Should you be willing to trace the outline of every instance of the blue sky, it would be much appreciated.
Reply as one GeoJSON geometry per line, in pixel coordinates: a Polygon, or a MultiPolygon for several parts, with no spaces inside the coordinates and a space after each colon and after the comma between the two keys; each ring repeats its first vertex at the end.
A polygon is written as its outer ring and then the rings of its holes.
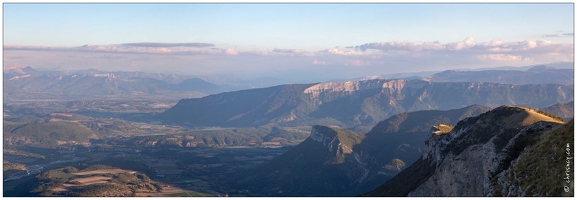
{"type": "Polygon", "coordinates": [[[3,4],[5,66],[32,66],[40,68],[92,68],[155,71],[178,71],[203,74],[239,71],[261,75],[298,74],[306,73],[321,74],[330,69],[333,77],[374,75],[403,72],[460,68],[494,67],[505,65],[515,66],[573,60],[573,4],[3,4]],[[199,43],[211,45],[169,45],[174,43],[199,43]],[[153,46],[124,44],[124,43],[158,43],[153,46]],[[144,54],[148,62],[141,62],[144,54]]]}

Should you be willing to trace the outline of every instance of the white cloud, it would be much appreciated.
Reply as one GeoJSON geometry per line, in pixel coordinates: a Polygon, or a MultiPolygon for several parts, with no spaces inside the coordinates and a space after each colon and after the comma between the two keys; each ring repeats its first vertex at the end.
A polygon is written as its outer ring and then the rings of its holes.
{"type": "Polygon", "coordinates": [[[238,52],[235,50],[231,48],[226,49],[224,52],[226,55],[238,55],[238,52]]]}
{"type": "Polygon", "coordinates": [[[299,54],[303,53],[303,50],[299,49],[275,49],[277,48],[273,49],[273,52],[282,53],[295,54],[299,54]]]}
{"type": "Polygon", "coordinates": [[[330,64],[324,61],[321,61],[315,60],[311,63],[314,65],[327,65],[330,64]]]}
{"type": "Polygon", "coordinates": [[[496,52],[525,53],[567,53],[572,52],[573,46],[572,44],[556,43],[544,40],[527,40],[519,42],[504,42],[497,39],[487,42],[477,43],[474,37],[469,36],[463,40],[464,41],[442,44],[438,42],[407,42],[393,41],[377,43],[369,43],[357,46],[356,48],[364,51],[370,49],[374,49],[379,50],[384,53],[389,52],[400,52],[411,53],[420,52],[443,53],[463,53],[486,54],[492,54],[496,52]]]}
{"type": "Polygon", "coordinates": [[[362,66],[372,66],[372,63],[368,61],[365,61],[357,59],[355,60],[353,60],[345,63],[345,66],[353,66],[357,67],[362,66]]]}
{"type": "Polygon", "coordinates": [[[523,57],[521,56],[517,56],[506,54],[487,54],[485,55],[479,55],[478,58],[482,60],[501,61],[519,61],[523,60],[523,57]]]}
{"type": "Polygon", "coordinates": [[[343,55],[363,55],[363,52],[358,51],[354,51],[334,49],[326,49],[318,52],[328,54],[343,55]]]}
{"type": "Polygon", "coordinates": [[[213,46],[203,43],[147,43],[108,45],[88,45],[66,48],[58,47],[24,46],[4,45],[4,66],[52,68],[62,66],[62,69],[86,69],[90,68],[120,70],[139,70],[158,71],[160,66],[172,71],[186,70],[190,73],[265,73],[274,72],[278,74],[305,74],[312,77],[331,74],[338,74],[343,77],[357,77],[392,73],[503,66],[518,66],[558,62],[573,62],[573,43],[559,43],[543,40],[526,40],[507,42],[497,39],[485,42],[477,40],[473,37],[467,37],[461,41],[442,43],[435,41],[430,42],[410,41],[396,41],[368,43],[348,48],[328,48],[318,51],[284,48],[243,50],[242,46],[233,48],[213,46]]]}

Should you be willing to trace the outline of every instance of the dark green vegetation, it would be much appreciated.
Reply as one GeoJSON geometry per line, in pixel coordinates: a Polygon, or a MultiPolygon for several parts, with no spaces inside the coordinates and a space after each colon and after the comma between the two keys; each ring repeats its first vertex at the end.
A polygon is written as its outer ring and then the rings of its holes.
{"type": "Polygon", "coordinates": [[[3,106],[4,120],[8,121],[24,123],[37,122],[47,122],[54,118],[62,120],[73,121],[86,121],[94,118],[98,118],[103,121],[114,120],[126,120],[135,122],[152,122],[148,118],[153,115],[162,112],[176,104],[177,100],[122,100],[115,99],[111,100],[93,100],[61,101],[57,100],[49,101],[32,101],[4,102],[3,106]]]}
{"type": "Polygon", "coordinates": [[[195,99],[184,99],[170,109],[158,116],[162,121],[190,126],[221,126],[226,127],[257,126],[271,123],[284,126],[307,125],[337,125],[345,128],[364,132],[368,130],[379,122],[395,114],[410,111],[439,109],[444,110],[453,109],[475,104],[490,106],[499,106],[505,104],[521,105],[537,107],[542,107],[573,100],[573,85],[540,84],[522,85],[491,83],[445,82],[430,82],[422,80],[378,80],[374,80],[300,85],[285,85],[266,88],[223,93],[195,99]]]}
{"type": "Polygon", "coordinates": [[[331,127],[315,126],[309,138],[286,153],[264,164],[251,169],[231,178],[231,187],[241,190],[249,190],[250,194],[256,196],[354,196],[373,189],[394,176],[408,165],[416,161],[421,154],[425,139],[431,134],[431,127],[440,123],[455,124],[462,119],[478,115],[491,109],[487,107],[475,105],[460,109],[445,111],[421,111],[398,114],[378,124],[368,134],[363,134],[339,129],[331,127]]]}
{"type": "Polygon", "coordinates": [[[10,149],[6,149],[6,146],[4,150],[3,149],[3,154],[6,155],[12,155],[16,156],[29,157],[45,159],[46,157],[43,155],[23,151],[10,149]]]}
{"type": "Polygon", "coordinates": [[[409,193],[409,192],[417,187],[430,177],[434,173],[435,169],[435,165],[433,165],[429,162],[425,161],[420,157],[418,160],[391,179],[387,181],[383,184],[377,188],[373,190],[362,195],[368,197],[380,196],[393,197],[406,197],[409,193]]]}
{"type": "Polygon", "coordinates": [[[550,189],[545,193],[530,193],[535,185],[543,187],[554,185],[557,192],[561,189],[563,167],[560,160],[564,161],[564,145],[572,142],[573,128],[560,128],[561,119],[524,108],[503,106],[472,118],[468,118],[459,122],[449,134],[433,135],[425,142],[424,152],[420,159],[393,178],[374,190],[363,195],[368,196],[504,196],[560,196],[561,193],[552,193],[550,189]],[[552,178],[546,183],[537,183],[545,180],[541,172],[551,168],[556,161],[559,166],[559,172],[550,172],[551,177],[556,177],[556,183],[552,178]],[[511,175],[511,169],[521,168],[522,174],[511,175]],[[542,163],[534,165],[547,165],[540,168],[529,167],[531,162],[542,163]],[[490,184],[483,184],[483,177],[488,177],[490,184]],[[529,152],[535,148],[540,148],[540,152],[529,152]],[[532,187],[518,187],[522,185],[530,186],[526,183],[533,183],[532,187]],[[466,177],[470,182],[462,181],[461,177],[466,177]],[[553,149],[558,157],[551,155],[553,149]],[[544,160],[545,156],[555,162],[544,160]],[[502,175],[515,181],[506,180],[502,175]],[[526,155],[530,157],[531,161],[527,161],[526,155]],[[558,130],[564,130],[568,133],[562,133],[558,130]],[[567,138],[567,134],[571,134],[571,139],[567,138]],[[532,180],[536,182],[527,182],[523,180],[532,180]],[[538,147],[539,142],[544,144],[538,147]]]}
{"type": "MultiPolygon", "coordinates": [[[[145,175],[155,182],[164,185],[170,185],[170,187],[163,187],[162,193],[136,193],[136,196],[179,196],[183,197],[198,196],[214,196],[228,194],[232,196],[247,196],[241,191],[236,191],[231,189],[222,181],[247,168],[257,165],[273,158],[287,151],[287,148],[168,148],[164,147],[148,148],[127,148],[118,145],[107,147],[100,147],[76,148],[62,153],[56,150],[44,149],[35,149],[20,147],[26,150],[38,153],[51,159],[30,159],[30,157],[12,156],[4,156],[4,160],[9,160],[14,163],[18,160],[27,159],[26,166],[32,166],[39,165],[43,166],[42,173],[46,172],[52,169],[67,168],[66,173],[76,173],[69,166],[75,167],[80,171],[86,171],[113,168],[118,168],[137,172],[145,175]]],[[[46,189],[41,189],[35,193],[29,193],[34,188],[28,188],[29,184],[37,186],[38,180],[36,176],[41,174],[32,174],[32,175],[4,182],[4,196],[59,195],[54,193],[44,193],[54,183],[62,183],[57,180],[46,181],[46,189]]],[[[95,194],[111,186],[106,186],[96,190],[90,187],[79,190],[69,190],[69,192],[75,192],[95,194]]],[[[68,176],[53,172],[57,177],[68,176]]],[[[66,195],[81,195],[76,193],[66,193],[66,195]]],[[[75,184],[74,180],[67,180],[73,182],[61,184],[75,184]]],[[[125,194],[131,196],[132,192],[125,194]]]]}
{"type": "Polygon", "coordinates": [[[565,122],[565,120],[561,117],[557,116],[542,110],[535,110],[539,113],[544,115],[555,119],[560,121],[565,122]]]}
{"type": "Polygon", "coordinates": [[[5,104],[5,112],[11,116],[7,118],[14,121],[4,121],[5,134],[4,141],[7,146],[30,146],[56,148],[59,139],[66,139],[59,144],[67,143],[72,144],[99,144],[120,145],[134,147],[168,146],[173,147],[191,147],[260,146],[291,146],[295,145],[307,138],[311,127],[280,127],[271,125],[256,127],[229,129],[211,128],[196,130],[178,126],[163,125],[148,118],[146,116],[158,111],[160,107],[168,108],[169,103],[165,102],[127,101],[72,101],[65,102],[24,103],[20,104],[14,103],[5,104]],[[68,137],[78,137],[73,139],[68,138],[46,137],[51,134],[64,134],[68,137]],[[89,139],[83,138],[86,131],[92,131],[95,136],[89,139]],[[22,123],[24,116],[29,116],[35,120],[23,120],[32,122],[22,123]],[[115,112],[101,112],[97,114],[96,110],[115,110],[115,112]],[[36,132],[30,132],[27,127],[36,127],[36,132]],[[146,113],[135,113],[134,110],[142,110],[146,113]],[[23,128],[27,132],[18,131],[19,126],[23,128]],[[91,116],[80,115],[76,113],[83,113],[91,116]]]}
{"type": "Polygon", "coordinates": [[[78,124],[66,122],[29,123],[25,124],[10,123],[4,122],[3,136],[4,140],[4,147],[23,146],[27,146],[47,148],[57,148],[64,144],[83,144],[87,145],[89,143],[90,139],[97,138],[97,135],[92,131],[84,126],[78,124]]]}
{"type": "Polygon", "coordinates": [[[147,136],[141,136],[117,138],[110,138],[93,141],[93,144],[106,146],[115,145],[130,147],[170,147],[174,148],[183,147],[198,147],[202,148],[215,147],[224,147],[247,146],[260,147],[270,145],[279,147],[296,145],[308,137],[308,133],[297,129],[290,129],[273,126],[260,126],[262,127],[231,129],[196,131],[185,132],[187,133],[165,135],[147,136]]]}
{"type": "Polygon", "coordinates": [[[508,194],[508,187],[515,187],[526,188],[525,196],[561,196],[570,197],[574,196],[574,174],[572,173],[574,168],[574,145],[572,141],[574,140],[574,120],[571,121],[562,126],[557,127],[552,130],[544,132],[534,140],[535,143],[523,150],[519,158],[511,163],[511,167],[504,174],[505,184],[500,184],[496,179],[492,182],[497,186],[495,196],[518,196],[515,194],[508,194]],[[565,186],[569,188],[568,192],[563,191],[565,186]],[[570,183],[565,182],[570,179],[570,183]]]}

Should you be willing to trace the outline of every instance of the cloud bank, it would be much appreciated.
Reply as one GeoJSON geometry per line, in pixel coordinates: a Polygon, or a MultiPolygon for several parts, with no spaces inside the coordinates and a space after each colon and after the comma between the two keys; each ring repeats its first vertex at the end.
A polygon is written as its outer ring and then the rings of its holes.
{"type": "Polygon", "coordinates": [[[211,47],[215,46],[214,44],[204,43],[160,43],[146,42],[143,42],[139,43],[128,43],[120,44],[121,46],[125,46],[144,47],[199,47],[197,48],[211,47]]]}
{"type": "Polygon", "coordinates": [[[489,42],[483,42],[477,43],[474,37],[468,37],[462,41],[442,44],[438,42],[417,42],[395,41],[376,43],[368,43],[354,47],[364,51],[371,49],[375,49],[384,52],[404,52],[411,53],[420,52],[443,53],[456,53],[479,54],[510,53],[552,53],[571,52],[573,48],[572,44],[555,43],[544,40],[526,40],[518,42],[506,42],[496,39],[489,42]]]}
{"type": "MultiPolygon", "coordinates": [[[[333,47],[322,50],[310,51],[302,49],[280,48],[252,50],[244,50],[240,48],[219,47],[218,45],[207,43],[157,43],[153,42],[127,43],[111,45],[86,45],[74,47],[56,47],[5,45],[4,50],[5,55],[4,64],[12,66],[33,66],[43,68],[61,67],[71,69],[86,69],[90,68],[156,71],[163,70],[174,72],[175,71],[192,74],[225,73],[244,73],[271,76],[275,75],[284,76],[324,76],[338,78],[346,78],[394,73],[470,68],[482,68],[502,66],[518,66],[558,62],[573,62],[573,44],[552,42],[545,40],[527,40],[508,42],[497,39],[485,42],[479,42],[472,36],[459,41],[444,43],[436,41],[423,42],[419,41],[400,41],[374,42],[343,47],[333,47]]],[[[558,33],[561,37],[572,36],[574,33],[558,33]]]]}

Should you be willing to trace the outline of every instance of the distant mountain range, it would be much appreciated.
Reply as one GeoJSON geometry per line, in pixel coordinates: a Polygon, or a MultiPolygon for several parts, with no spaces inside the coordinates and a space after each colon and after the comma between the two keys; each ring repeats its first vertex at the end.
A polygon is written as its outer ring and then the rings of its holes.
{"type": "Polygon", "coordinates": [[[463,69],[440,71],[432,71],[408,73],[388,74],[386,75],[374,76],[352,79],[353,81],[376,79],[403,79],[407,80],[416,79],[422,79],[434,82],[486,82],[510,84],[563,84],[570,85],[574,83],[573,71],[574,71],[572,63],[563,64],[562,62],[557,64],[540,65],[521,67],[505,67],[474,69],[463,69]],[[557,66],[562,68],[552,67],[557,66]]]}
{"type": "MultiPolygon", "coordinates": [[[[227,74],[200,76],[173,74],[115,71],[103,71],[95,69],[58,71],[54,70],[37,70],[30,67],[21,68],[4,66],[4,96],[6,100],[36,100],[49,99],[72,100],[91,98],[128,98],[165,99],[198,98],[206,95],[224,92],[267,87],[289,83],[289,81],[271,77],[251,78],[243,78],[235,75],[227,74]]],[[[406,80],[419,79],[434,82],[485,82],[511,84],[559,84],[572,85],[574,81],[572,63],[552,63],[554,64],[520,67],[508,67],[488,68],[484,70],[476,69],[466,70],[452,70],[440,72],[431,71],[427,72],[404,73],[375,76],[354,79],[354,81],[376,79],[402,79],[406,80]]]]}
{"type": "Polygon", "coordinates": [[[502,106],[475,117],[462,120],[449,133],[433,134],[426,140],[422,155],[418,160],[381,186],[364,196],[538,196],[563,196],[563,183],[561,175],[565,169],[565,145],[573,142],[573,120],[566,124],[558,119],[552,117],[548,114],[521,107],[502,106]]]}
{"type": "Polygon", "coordinates": [[[562,84],[569,85],[574,84],[573,69],[558,69],[546,66],[535,66],[525,71],[513,70],[495,70],[473,71],[465,71],[451,70],[438,73],[432,75],[424,78],[433,82],[486,82],[512,84],[562,84]]]}
{"type": "Polygon", "coordinates": [[[558,116],[568,121],[569,120],[573,118],[574,118],[574,101],[570,101],[572,102],[556,104],[545,108],[539,109],[541,110],[552,114],[556,116],[558,116]]]}
{"type": "Polygon", "coordinates": [[[232,127],[257,126],[271,123],[289,126],[306,125],[335,125],[348,129],[366,132],[379,122],[395,114],[411,111],[440,109],[445,110],[459,108],[475,104],[494,107],[502,105],[520,105],[536,107],[544,107],[559,103],[573,101],[574,91],[573,85],[547,84],[537,84],[523,85],[477,82],[434,82],[423,80],[388,80],[376,79],[374,80],[338,82],[327,82],[315,84],[302,84],[284,85],[266,88],[229,92],[198,98],[181,100],[178,104],[156,117],[164,121],[191,126],[215,126],[232,127]]]}
{"type": "Polygon", "coordinates": [[[281,84],[281,80],[270,78],[263,78],[251,79],[236,77],[230,75],[214,76],[199,76],[153,73],[116,71],[112,72],[102,71],[93,69],[73,71],[41,71],[28,67],[23,68],[5,67],[4,72],[4,96],[6,100],[34,100],[51,99],[72,100],[96,98],[100,99],[107,98],[175,99],[201,97],[210,94],[236,90],[269,86],[281,84]]]}

